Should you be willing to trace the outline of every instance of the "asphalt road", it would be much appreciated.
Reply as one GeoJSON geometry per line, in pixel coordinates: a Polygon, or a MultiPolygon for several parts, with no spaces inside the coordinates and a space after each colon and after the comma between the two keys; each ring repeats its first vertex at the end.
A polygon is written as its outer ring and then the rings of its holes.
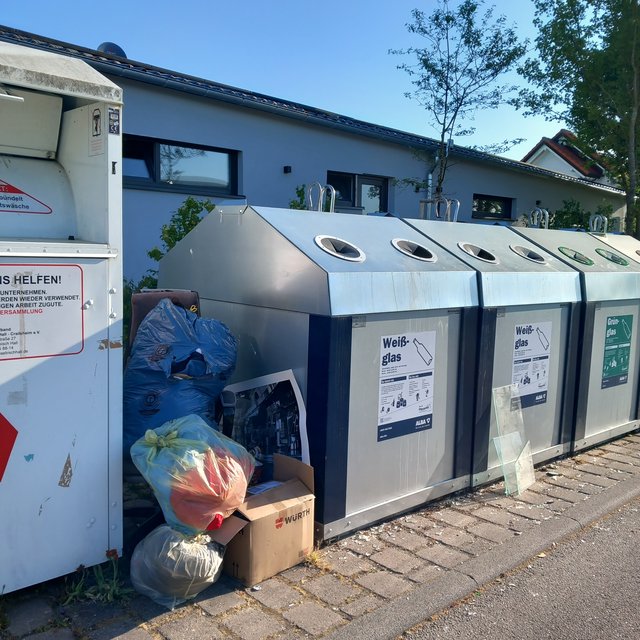
{"type": "Polygon", "coordinates": [[[568,539],[509,574],[479,590],[472,596],[400,636],[401,640],[429,640],[451,638],[458,640],[638,640],[640,633],[640,499],[636,499],[576,536],[568,539]]]}

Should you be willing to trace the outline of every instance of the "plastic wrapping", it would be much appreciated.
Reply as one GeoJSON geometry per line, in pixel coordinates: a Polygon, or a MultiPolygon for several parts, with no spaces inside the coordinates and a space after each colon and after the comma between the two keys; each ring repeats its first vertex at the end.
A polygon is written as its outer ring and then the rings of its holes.
{"type": "Polygon", "coordinates": [[[215,401],[232,374],[236,363],[237,341],[226,326],[217,320],[200,318],[195,314],[174,304],[168,299],[162,299],[146,316],[139,326],[124,376],[123,418],[125,451],[149,429],[157,428],[169,420],[196,413],[213,423],[215,401]]]}
{"type": "Polygon", "coordinates": [[[219,578],[222,568],[224,547],[213,541],[206,535],[187,537],[173,530],[168,525],[161,525],[148,534],[136,547],[132,555],[130,566],[130,578],[135,590],[161,605],[171,609],[193,598],[219,578]]]}
{"type": "Polygon", "coordinates": [[[232,513],[244,500],[247,487],[254,470],[255,462],[252,456],[239,444],[210,427],[203,419],[196,415],[192,415],[170,421],[155,430],[150,430],[131,447],[131,457],[134,464],[152,488],[168,524],[179,532],[190,535],[219,527],[223,519],[232,513]]]}

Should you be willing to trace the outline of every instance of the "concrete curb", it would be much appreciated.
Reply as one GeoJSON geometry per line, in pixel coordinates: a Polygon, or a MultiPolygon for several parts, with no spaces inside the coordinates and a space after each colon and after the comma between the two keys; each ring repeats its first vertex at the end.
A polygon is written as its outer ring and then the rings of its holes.
{"type": "Polygon", "coordinates": [[[598,494],[592,496],[537,528],[529,531],[465,563],[458,569],[450,570],[441,577],[392,600],[372,612],[354,620],[327,636],[326,640],[393,640],[408,629],[470,594],[475,590],[519,566],[559,541],[589,526],[640,495],[640,476],[632,476],[598,494]]]}
{"type": "Polygon", "coordinates": [[[415,589],[406,594],[386,603],[374,611],[357,619],[338,629],[331,635],[325,636],[329,640],[374,640],[386,638],[395,638],[408,628],[419,623],[430,616],[446,608],[452,603],[474,591],[478,586],[472,578],[452,570],[439,578],[415,589]]]}
{"type": "Polygon", "coordinates": [[[639,495],[640,495],[640,475],[634,475],[596,495],[591,497],[586,501],[571,508],[563,517],[572,519],[578,522],[583,528],[592,524],[593,522],[614,511],[639,495]]]}

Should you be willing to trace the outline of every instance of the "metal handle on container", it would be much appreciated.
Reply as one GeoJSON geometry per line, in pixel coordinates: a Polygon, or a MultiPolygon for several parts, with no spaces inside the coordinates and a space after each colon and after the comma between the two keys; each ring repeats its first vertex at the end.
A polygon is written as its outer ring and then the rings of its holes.
{"type": "Polygon", "coordinates": [[[460,201],[456,199],[452,199],[449,201],[451,206],[452,204],[454,208],[452,222],[457,222],[459,210],[460,208],[460,201]]]}
{"type": "Polygon", "coordinates": [[[329,191],[330,195],[330,199],[329,212],[331,213],[335,212],[336,192],[335,188],[331,185],[326,185],[325,190],[325,195],[327,190],[329,191]]]}
{"type": "Polygon", "coordinates": [[[449,199],[442,197],[438,197],[432,200],[420,200],[420,218],[424,219],[425,205],[428,205],[426,219],[430,219],[431,215],[431,207],[434,206],[435,217],[439,219],[442,218],[447,221],[457,222],[459,209],[460,209],[460,201],[456,199],[449,199]]]}
{"type": "Polygon", "coordinates": [[[541,228],[548,229],[549,223],[549,215],[548,210],[538,207],[537,207],[531,211],[528,218],[529,226],[533,227],[537,227],[541,228]]]}
{"type": "Polygon", "coordinates": [[[608,226],[608,220],[605,215],[599,214],[592,214],[589,218],[589,228],[592,233],[606,234],[608,226]]]}
{"type": "Polygon", "coordinates": [[[316,210],[320,212],[324,211],[327,193],[330,195],[329,208],[328,212],[332,213],[335,212],[336,190],[332,185],[327,185],[323,186],[318,182],[310,184],[307,190],[307,210],[316,210]],[[317,205],[314,206],[313,192],[317,187],[318,195],[317,205]]]}
{"type": "Polygon", "coordinates": [[[4,85],[0,84],[0,100],[5,101],[16,103],[24,103],[24,98],[20,96],[14,95],[9,92],[4,85]]]}

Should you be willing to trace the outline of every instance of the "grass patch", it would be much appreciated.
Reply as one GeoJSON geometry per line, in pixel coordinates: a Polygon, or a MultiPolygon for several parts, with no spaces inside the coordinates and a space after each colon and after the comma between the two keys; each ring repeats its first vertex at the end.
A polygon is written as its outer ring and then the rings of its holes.
{"type": "Polygon", "coordinates": [[[81,566],[72,578],[65,578],[65,589],[62,604],[66,606],[76,602],[86,601],[99,602],[105,604],[127,601],[131,596],[133,590],[126,586],[119,573],[119,559],[112,556],[108,562],[95,566],[90,569],[81,566]]]}
{"type": "Polygon", "coordinates": [[[319,549],[313,549],[305,558],[305,563],[310,566],[318,569],[322,571],[329,571],[330,567],[329,565],[322,555],[319,549]]]}

